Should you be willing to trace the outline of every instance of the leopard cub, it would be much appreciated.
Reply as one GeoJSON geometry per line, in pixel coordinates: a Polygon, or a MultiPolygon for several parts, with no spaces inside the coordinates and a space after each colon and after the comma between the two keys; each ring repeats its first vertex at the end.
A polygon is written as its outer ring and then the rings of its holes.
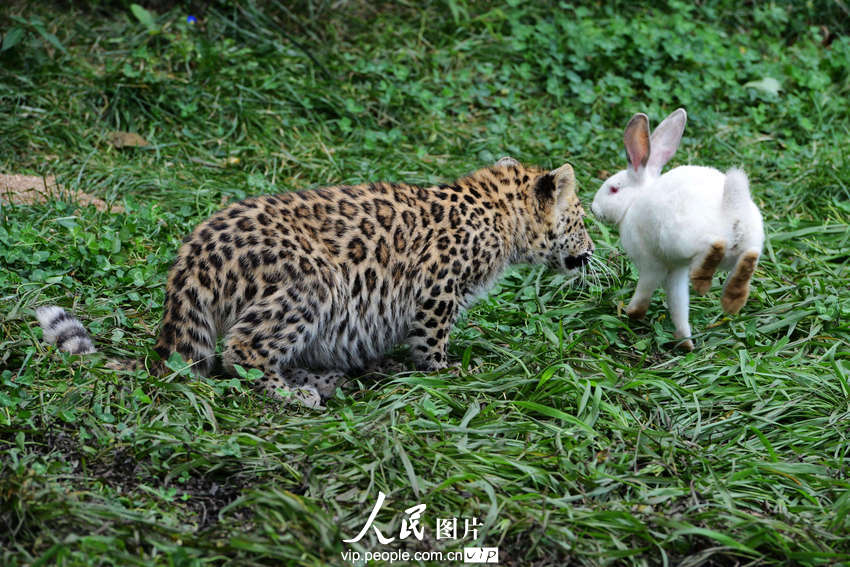
{"type": "MultiPolygon", "coordinates": [[[[446,367],[449,332],[460,311],[491,286],[508,265],[520,262],[541,263],[562,271],[576,271],[588,262],[594,248],[583,223],[584,212],[577,197],[573,169],[568,163],[552,171],[525,167],[508,156],[452,183],[428,187],[397,183],[379,183],[321,188],[245,199],[222,210],[200,224],[181,246],[168,278],[163,318],[155,350],[163,360],[176,351],[204,376],[212,370],[217,339],[224,336],[223,365],[232,374],[235,365],[262,370],[261,388],[272,396],[291,395],[307,405],[318,407],[348,372],[368,367],[399,343],[406,340],[417,369],[429,371],[446,367]]],[[[59,308],[43,308],[38,313],[48,341],[68,334],[63,346],[82,345],[94,351],[80,323],[59,308]]]]}

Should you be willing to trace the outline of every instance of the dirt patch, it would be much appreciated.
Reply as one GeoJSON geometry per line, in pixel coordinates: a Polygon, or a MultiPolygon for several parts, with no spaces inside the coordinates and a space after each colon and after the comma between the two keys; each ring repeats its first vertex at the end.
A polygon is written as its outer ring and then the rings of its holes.
{"type": "Polygon", "coordinates": [[[169,482],[163,482],[163,478],[146,475],[143,466],[126,446],[112,450],[109,458],[90,464],[87,471],[88,479],[96,479],[122,491],[125,495],[137,491],[140,484],[161,488],[165,491],[172,488],[177,491],[172,495],[176,507],[181,508],[196,518],[198,529],[205,529],[217,524],[219,511],[241,496],[244,489],[249,488],[252,484],[249,480],[238,474],[228,475],[221,474],[201,475],[196,474],[187,478],[182,482],[172,478],[169,482]]]}
{"type": "Polygon", "coordinates": [[[54,175],[43,177],[38,176],[14,174],[0,174],[0,204],[10,204],[27,205],[46,202],[50,197],[68,199],[83,206],[92,206],[101,211],[108,211],[118,213],[124,212],[124,207],[116,204],[111,206],[101,199],[80,191],[69,191],[57,183],[54,175]]]}
{"type": "MultiPolygon", "coordinates": [[[[106,485],[124,495],[141,494],[140,485],[158,489],[173,499],[171,505],[181,511],[180,515],[185,521],[196,525],[198,531],[217,530],[221,510],[235,501],[256,484],[256,480],[238,471],[233,471],[229,474],[220,470],[208,472],[197,471],[183,480],[151,475],[146,471],[145,462],[138,460],[130,446],[115,447],[95,457],[85,454],[74,432],[55,423],[43,429],[39,428],[27,431],[27,441],[39,441],[27,445],[28,453],[41,455],[48,461],[62,462],[70,465],[70,470],[64,477],[63,485],[70,491],[90,491],[94,483],[106,485]]],[[[11,502],[4,490],[8,491],[11,485],[4,485],[0,478],[0,550],[12,541],[6,536],[20,521],[12,512],[11,502]]],[[[242,507],[228,511],[227,521],[242,524],[250,522],[253,515],[252,510],[242,507]]],[[[15,444],[16,431],[0,428],[0,451],[15,444]]],[[[23,500],[33,497],[28,494],[23,500]]]]}
{"type": "MultiPolygon", "coordinates": [[[[202,530],[212,527],[219,521],[219,512],[242,495],[243,490],[251,487],[252,483],[247,479],[237,475],[216,478],[211,476],[191,477],[184,483],[176,483],[172,485],[178,488],[178,492],[190,496],[185,502],[186,508],[193,512],[198,522],[198,528],[202,530]]],[[[230,511],[231,520],[235,519],[240,522],[246,521],[252,514],[250,510],[240,509],[230,511]]]]}

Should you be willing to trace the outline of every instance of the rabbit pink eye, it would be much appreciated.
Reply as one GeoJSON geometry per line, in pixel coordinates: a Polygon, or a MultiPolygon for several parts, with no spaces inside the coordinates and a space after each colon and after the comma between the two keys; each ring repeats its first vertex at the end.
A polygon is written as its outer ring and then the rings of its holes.
{"type": "Polygon", "coordinates": [[[610,187],[610,191],[613,195],[613,193],[617,193],[619,191],[619,187],[613,186],[610,187]]]}

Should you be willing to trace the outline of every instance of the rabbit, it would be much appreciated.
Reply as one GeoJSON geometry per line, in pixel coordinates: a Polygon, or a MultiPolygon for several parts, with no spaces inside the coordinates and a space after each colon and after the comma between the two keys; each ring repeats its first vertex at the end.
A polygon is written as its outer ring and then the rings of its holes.
{"type": "Polygon", "coordinates": [[[654,290],[662,284],[667,294],[668,307],[680,348],[689,351],[694,349],[689,322],[689,276],[695,290],[700,296],[708,292],[716,269],[731,270],[723,289],[722,308],[731,315],[739,312],[748,299],[751,279],[762,251],[764,236],[762,215],[750,195],[748,178],[742,170],[733,168],[725,173],[711,167],[695,166],[679,166],[661,176],[661,170],[678,148],[686,123],[686,111],[680,108],[672,113],[650,134],[648,116],[642,113],[635,114],[626,127],[624,137],[629,167],[608,178],[597,191],[591,206],[592,213],[603,222],[618,225],[622,246],[639,269],[639,282],[627,309],[630,318],[639,319],[645,317],[654,290]]]}

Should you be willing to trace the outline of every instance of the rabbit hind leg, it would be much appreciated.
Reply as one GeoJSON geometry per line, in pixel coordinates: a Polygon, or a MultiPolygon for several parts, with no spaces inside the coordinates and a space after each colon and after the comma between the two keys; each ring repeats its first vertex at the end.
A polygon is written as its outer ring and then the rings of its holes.
{"type": "Polygon", "coordinates": [[[724,241],[720,240],[713,243],[709,248],[705,255],[699,258],[693,265],[690,275],[691,282],[697,294],[702,295],[708,292],[716,269],[723,259],[726,249],[726,245],[724,241]]]}
{"type": "Polygon", "coordinates": [[[738,259],[732,273],[729,276],[724,286],[723,295],[721,300],[723,309],[728,313],[733,314],[737,314],[746,302],[749,296],[751,279],[758,262],[759,256],[759,252],[755,250],[751,250],[742,254],[738,259]]]}

